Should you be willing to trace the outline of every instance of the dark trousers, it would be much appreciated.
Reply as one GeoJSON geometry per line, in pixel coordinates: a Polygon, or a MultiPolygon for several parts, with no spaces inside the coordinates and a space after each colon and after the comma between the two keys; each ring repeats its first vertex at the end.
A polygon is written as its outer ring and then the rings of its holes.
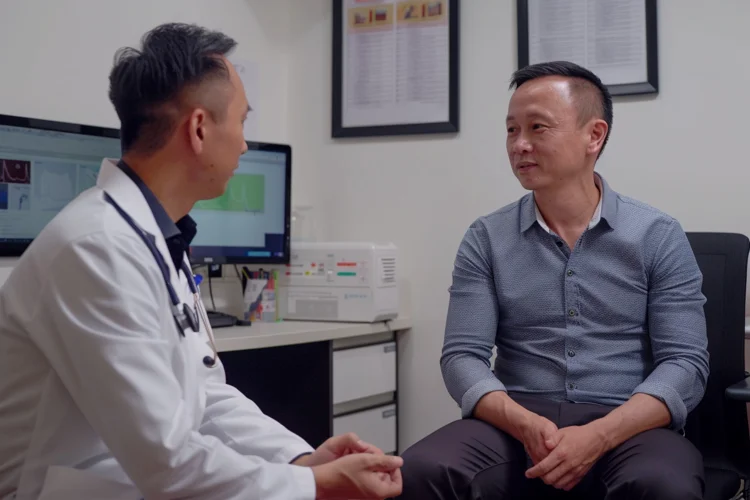
{"type": "MultiPolygon", "coordinates": [[[[702,455],[688,440],[678,433],[667,429],[655,429],[636,436],[603,456],[576,487],[569,492],[558,490],[543,483],[541,479],[527,480],[523,474],[532,464],[522,444],[509,435],[484,422],[472,418],[451,423],[417,443],[403,453],[403,500],[480,500],[533,499],[640,500],[699,500],[703,498],[704,481],[702,455]]],[[[614,408],[600,405],[555,402],[528,396],[511,394],[514,400],[529,410],[550,420],[560,428],[586,424],[604,416],[614,408]]]]}

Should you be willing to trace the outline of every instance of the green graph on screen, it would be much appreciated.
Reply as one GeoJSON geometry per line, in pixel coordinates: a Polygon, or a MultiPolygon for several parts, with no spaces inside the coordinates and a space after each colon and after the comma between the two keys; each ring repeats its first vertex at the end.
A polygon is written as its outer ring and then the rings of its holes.
{"type": "Polygon", "coordinates": [[[235,174],[230,180],[226,191],[222,196],[209,200],[198,201],[194,208],[204,210],[244,212],[263,212],[265,200],[265,176],[257,174],[235,174]]]}

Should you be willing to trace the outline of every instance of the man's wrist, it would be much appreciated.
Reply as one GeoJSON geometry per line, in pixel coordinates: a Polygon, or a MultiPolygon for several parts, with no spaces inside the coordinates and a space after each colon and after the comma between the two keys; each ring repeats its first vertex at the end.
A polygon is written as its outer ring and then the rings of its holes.
{"type": "Polygon", "coordinates": [[[496,391],[487,394],[479,401],[475,409],[475,417],[480,419],[510,434],[518,440],[523,434],[524,428],[530,425],[533,414],[514,401],[505,391],[496,391]]]}
{"type": "Polygon", "coordinates": [[[617,415],[610,414],[595,420],[585,425],[595,433],[597,439],[604,443],[606,451],[610,451],[626,440],[628,438],[624,438],[619,434],[622,427],[620,420],[617,415]]]}

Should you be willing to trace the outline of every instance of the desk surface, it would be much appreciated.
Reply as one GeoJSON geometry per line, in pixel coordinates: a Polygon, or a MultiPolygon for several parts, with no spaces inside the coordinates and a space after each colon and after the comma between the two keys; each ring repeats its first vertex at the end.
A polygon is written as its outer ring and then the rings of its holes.
{"type": "Polygon", "coordinates": [[[411,319],[407,317],[399,317],[388,322],[368,323],[286,321],[275,323],[255,322],[251,327],[234,327],[218,328],[214,330],[217,348],[218,352],[224,352],[282,346],[355,337],[407,329],[411,327],[411,319]]]}

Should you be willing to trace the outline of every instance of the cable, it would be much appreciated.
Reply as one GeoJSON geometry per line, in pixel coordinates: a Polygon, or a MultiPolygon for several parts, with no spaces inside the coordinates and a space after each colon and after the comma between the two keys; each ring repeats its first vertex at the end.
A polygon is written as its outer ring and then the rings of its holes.
{"type": "Polygon", "coordinates": [[[208,273],[208,283],[211,302],[213,311],[216,311],[216,307],[212,288],[212,279],[210,269],[208,273]]]}
{"type": "MultiPolygon", "coordinates": [[[[234,268],[235,270],[240,283],[240,290],[244,300],[244,297],[245,289],[243,286],[243,280],[242,274],[246,274],[243,270],[243,273],[241,274],[238,267],[235,263],[234,268]]],[[[245,276],[249,281],[249,276],[245,276]]]]}

